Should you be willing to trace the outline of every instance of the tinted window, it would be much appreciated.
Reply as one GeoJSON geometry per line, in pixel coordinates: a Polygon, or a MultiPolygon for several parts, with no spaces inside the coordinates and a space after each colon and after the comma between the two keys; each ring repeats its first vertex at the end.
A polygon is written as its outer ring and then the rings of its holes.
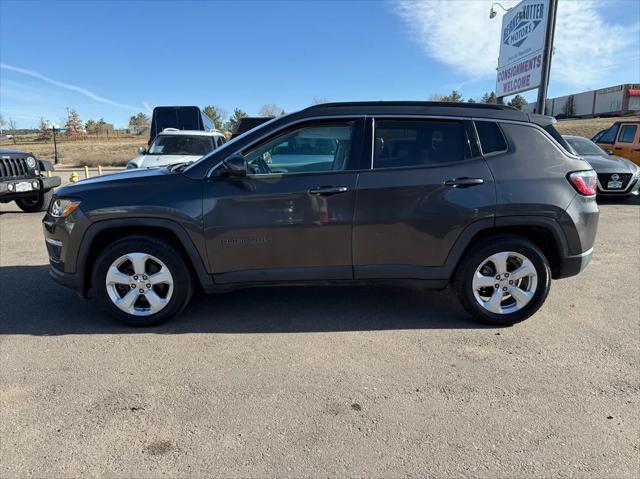
{"type": "Polygon", "coordinates": [[[618,131],[619,125],[615,124],[617,125],[614,125],[604,132],[599,140],[600,143],[611,143],[611,144],[615,142],[616,135],[618,131]]]}
{"type": "Polygon", "coordinates": [[[471,157],[470,147],[463,122],[449,121],[419,120],[375,120],[375,137],[374,168],[382,168],[416,166],[427,166],[464,160],[471,157]]]}
{"type": "Polygon", "coordinates": [[[347,123],[326,123],[310,126],[303,126],[266,141],[245,154],[251,174],[292,173],[335,171],[345,170],[349,159],[353,135],[353,122],[347,123]]]}
{"type": "Polygon", "coordinates": [[[159,135],[154,142],[149,150],[149,154],[158,155],[179,155],[202,156],[212,151],[215,147],[212,137],[202,136],[170,135],[159,135]]]}
{"type": "Polygon", "coordinates": [[[635,125],[624,125],[621,129],[619,137],[619,142],[628,143],[633,143],[636,134],[637,126],[635,125]]]}
{"type": "Polygon", "coordinates": [[[507,146],[506,142],[499,127],[496,122],[483,121],[474,122],[475,124],[481,144],[483,154],[486,155],[506,150],[507,146]]]}

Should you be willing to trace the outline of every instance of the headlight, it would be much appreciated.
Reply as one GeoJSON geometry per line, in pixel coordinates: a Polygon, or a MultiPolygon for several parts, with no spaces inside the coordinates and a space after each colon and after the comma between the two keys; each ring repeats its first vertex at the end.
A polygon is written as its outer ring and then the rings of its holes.
{"type": "Polygon", "coordinates": [[[33,168],[32,169],[36,167],[36,160],[32,157],[27,157],[26,161],[29,168],[33,168]]]}
{"type": "Polygon", "coordinates": [[[51,204],[49,212],[53,217],[65,217],[69,216],[72,212],[76,210],[80,204],[80,200],[75,200],[60,198],[54,200],[51,204]]]}

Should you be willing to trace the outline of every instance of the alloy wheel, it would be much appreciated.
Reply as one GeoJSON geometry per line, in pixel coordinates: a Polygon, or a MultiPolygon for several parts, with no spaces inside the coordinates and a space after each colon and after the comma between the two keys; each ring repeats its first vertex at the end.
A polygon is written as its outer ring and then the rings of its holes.
{"type": "Polygon", "coordinates": [[[527,257],[520,253],[508,251],[493,254],[480,263],[474,274],[472,282],[473,293],[476,300],[484,309],[495,314],[508,314],[516,312],[525,307],[534,297],[538,281],[538,276],[535,266],[527,257]]]}
{"type": "Polygon", "coordinates": [[[166,307],[170,300],[174,289],[174,279],[169,269],[160,259],[147,253],[135,252],[121,256],[113,262],[107,271],[105,281],[107,292],[113,304],[126,313],[135,316],[149,316],[157,313],[166,307]]]}

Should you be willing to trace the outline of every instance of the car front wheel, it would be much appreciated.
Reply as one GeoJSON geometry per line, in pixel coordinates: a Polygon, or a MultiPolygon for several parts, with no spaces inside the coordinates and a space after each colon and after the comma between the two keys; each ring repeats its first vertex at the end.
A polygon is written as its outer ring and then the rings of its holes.
{"type": "Polygon", "coordinates": [[[135,326],[151,326],[165,322],[180,313],[187,304],[192,294],[192,281],[190,271],[182,255],[169,243],[157,238],[149,237],[131,237],[118,240],[105,249],[96,261],[92,281],[92,292],[111,315],[121,322],[135,326]]]}
{"type": "Polygon", "coordinates": [[[42,192],[34,196],[18,199],[17,198],[16,203],[19,208],[26,212],[40,212],[45,211],[48,207],[53,195],[53,190],[48,190],[50,191],[42,192]]]}
{"type": "Polygon", "coordinates": [[[549,292],[551,276],[548,262],[543,252],[533,243],[520,237],[510,236],[502,236],[489,239],[475,246],[463,259],[457,271],[455,279],[455,289],[463,307],[473,317],[488,323],[502,325],[511,325],[522,321],[533,315],[543,304],[549,292]]]}

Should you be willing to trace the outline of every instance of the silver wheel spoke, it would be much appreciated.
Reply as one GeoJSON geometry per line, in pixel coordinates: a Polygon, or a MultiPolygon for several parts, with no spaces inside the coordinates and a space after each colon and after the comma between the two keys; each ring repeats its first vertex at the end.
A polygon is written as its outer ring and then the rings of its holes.
{"type": "Polygon", "coordinates": [[[150,284],[154,285],[163,284],[172,284],[172,277],[168,269],[163,267],[161,270],[156,273],[149,276],[149,280],[150,284]]]}
{"type": "Polygon", "coordinates": [[[493,287],[496,281],[493,276],[488,276],[482,275],[478,270],[475,274],[473,281],[473,287],[475,291],[481,288],[488,287],[493,287]]]}
{"type": "Polygon", "coordinates": [[[490,311],[496,313],[500,313],[501,304],[504,294],[502,290],[498,288],[493,293],[490,299],[485,303],[485,307],[490,311]]]}
{"type": "Polygon", "coordinates": [[[146,260],[148,259],[148,255],[141,253],[134,253],[127,255],[133,266],[136,275],[141,275],[146,273],[146,260]]]}
{"type": "Polygon", "coordinates": [[[497,253],[491,256],[489,259],[494,265],[496,269],[496,274],[502,275],[507,272],[507,261],[509,257],[509,253],[505,252],[500,252],[502,253],[497,253]]]}
{"type": "Polygon", "coordinates": [[[121,309],[127,312],[131,312],[133,310],[135,302],[139,295],[139,292],[136,290],[130,290],[125,296],[116,302],[117,306],[121,309]]]}
{"type": "Polygon", "coordinates": [[[106,278],[107,284],[118,284],[130,286],[129,285],[131,282],[131,277],[128,275],[119,271],[116,266],[112,265],[109,269],[107,273],[107,277],[106,278]]]}
{"type": "Polygon", "coordinates": [[[509,288],[509,292],[515,300],[517,304],[520,308],[526,305],[530,301],[533,296],[533,293],[523,290],[516,286],[509,288]]]}
{"type": "Polygon", "coordinates": [[[512,280],[518,280],[536,273],[535,267],[529,260],[525,259],[520,267],[519,267],[510,274],[512,280]]]}
{"type": "Polygon", "coordinates": [[[145,297],[150,305],[150,313],[152,314],[157,312],[164,308],[167,303],[165,299],[160,298],[153,290],[151,290],[145,293],[145,297]]]}

